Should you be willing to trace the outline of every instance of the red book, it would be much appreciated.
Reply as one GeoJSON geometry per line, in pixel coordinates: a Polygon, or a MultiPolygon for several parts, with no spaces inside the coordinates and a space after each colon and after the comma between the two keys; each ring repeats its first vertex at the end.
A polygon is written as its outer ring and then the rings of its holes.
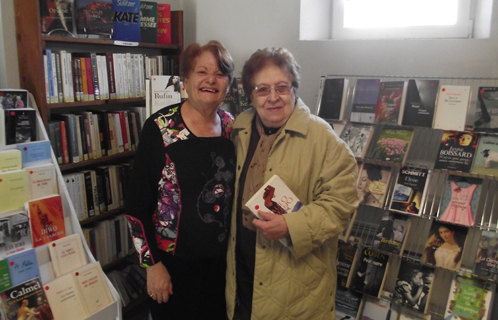
{"type": "Polygon", "coordinates": [[[132,151],[131,150],[131,145],[129,137],[128,128],[128,124],[127,115],[126,111],[117,111],[115,112],[119,114],[120,125],[121,129],[121,133],[123,141],[124,152],[132,151]]]}
{"type": "Polygon", "coordinates": [[[60,126],[61,138],[62,154],[63,162],[64,164],[69,163],[69,153],[67,137],[66,129],[64,120],[59,122],[60,126]]]}
{"type": "Polygon", "coordinates": [[[110,99],[116,99],[116,89],[115,82],[114,67],[113,54],[111,53],[106,53],[105,55],[106,59],[107,69],[108,84],[109,88],[109,95],[110,99]]]}
{"type": "Polygon", "coordinates": [[[35,248],[58,239],[64,238],[66,234],[65,229],[63,208],[62,205],[61,196],[57,194],[52,195],[36,199],[26,202],[25,208],[29,214],[29,220],[31,228],[31,232],[33,247],[35,248]]]}
{"type": "Polygon", "coordinates": [[[85,60],[86,70],[86,74],[88,90],[89,100],[94,102],[95,98],[94,92],[93,77],[91,60],[90,58],[84,58],[85,60]]]}
{"type": "Polygon", "coordinates": [[[163,4],[157,3],[157,15],[158,19],[157,24],[157,44],[164,44],[168,45],[171,44],[171,11],[170,4],[163,4]]]}

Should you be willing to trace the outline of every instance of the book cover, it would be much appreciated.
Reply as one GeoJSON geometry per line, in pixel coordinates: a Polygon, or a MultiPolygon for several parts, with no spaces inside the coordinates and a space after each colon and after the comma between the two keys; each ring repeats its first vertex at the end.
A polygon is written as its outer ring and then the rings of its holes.
{"type": "Polygon", "coordinates": [[[5,315],[7,320],[32,319],[37,319],[38,315],[42,314],[45,315],[51,315],[52,313],[45,293],[43,289],[42,284],[39,278],[34,278],[14,286],[1,292],[0,294],[5,315]]]}
{"type": "Polygon", "coordinates": [[[0,173],[0,213],[18,209],[23,208],[25,201],[27,201],[29,196],[28,192],[27,179],[27,172],[24,170],[18,170],[14,171],[4,172],[0,173]]]}
{"type": "Polygon", "coordinates": [[[452,281],[449,295],[444,315],[445,319],[458,320],[473,320],[488,319],[491,312],[493,298],[497,284],[479,279],[460,275],[455,275],[455,277],[452,281]]]}
{"type": "Polygon", "coordinates": [[[394,189],[393,194],[389,208],[388,210],[420,216],[422,212],[421,209],[424,205],[426,188],[429,182],[429,169],[419,168],[402,167],[398,175],[394,189]]]}
{"type": "MultiPolygon", "coordinates": [[[[274,175],[247,201],[245,205],[258,219],[262,219],[258,212],[260,210],[274,213],[279,215],[298,211],[303,205],[303,204],[278,175],[274,175]]],[[[287,237],[279,240],[286,246],[290,245],[290,239],[287,237]]]]}
{"type": "Polygon", "coordinates": [[[83,266],[87,263],[81,239],[79,234],[73,234],[51,242],[48,247],[54,270],[56,277],[66,274],[83,266]]]}
{"type": "Polygon", "coordinates": [[[36,110],[29,108],[21,108],[19,109],[12,109],[1,111],[5,113],[5,129],[6,143],[7,145],[14,144],[36,141],[36,110]]]}
{"type": "Polygon", "coordinates": [[[16,149],[9,149],[11,150],[6,150],[0,151],[0,172],[2,172],[13,171],[22,169],[22,156],[20,151],[16,149]]]}
{"type": "Polygon", "coordinates": [[[140,1],[140,15],[141,37],[141,41],[148,43],[157,43],[157,23],[158,19],[157,12],[157,3],[149,1],[140,1]]]}
{"type": "Polygon", "coordinates": [[[381,221],[377,229],[372,248],[374,249],[391,254],[401,255],[403,251],[405,242],[410,228],[410,221],[407,216],[387,211],[384,211],[382,215],[381,221]]]}
{"type": "Polygon", "coordinates": [[[317,107],[317,115],[324,119],[331,119],[342,120],[344,116],[344,112],[349,84],[349,79],[345,78],[329,78],[323,77],[321,83],[321,87],[319,101],[320,102],[317,107]]]}
{"type": "Polygon", "coordinates": [[[180,78],[177,76],[151,76],[151,92],[152,96],[151,101],[151,114],[167,106],[181,102],[180,83],[180,78]]]}
{"type": "MultiPolygon", "coordinates": [[[[0,291],[2,291],[11,287],[12,287],[12,283],[10,278],[10,274],[8,266],[8,263],[6,259],[2,259],[4,260],[0,260],[0,291]]],[[[1,319],[5,319],[3,316],[1,319]]]]}
{"type": "Polygon", "coordinates": [[[362,313],[361,320],[393,320],[397,319],[397,314],[395,306],[392,301],[366,296],[364,302],[362,313]]]}
{"type": "Polygon", "coordinates": [[[168,45],[172,44],[171,31],[171,5],[168,3],[158,3],[157,10],[157,44],[163,44],[168,45]]]}
{"type": "Polygon", "coordinates": [[[473,130],[479,132],[498,132],[498,87],[479,87],[478,94],[478,101],[475,118],[473,130]]]}
{"type": "Polygon", "coordinates": [[[346,125],[340,137],[347,144],[354,155],[358,159],[362,159],[364,157],[375,128],[373,124],[366,124],[350,122],[346,124],[346,125]]]}
{"type": "Polygon", "coordinates": [[[346,289],[349,285],[349,281],[352,270],[356,261],[357,254],[358,250],[357,251],[358,246],[353,243],[342,241],[340,240],[338,244],[337,259],[337,281],[338,287],[340,286],[346,289]]]}
{"type": "Polygon", "coordinates": [[[379,208],[383,208],[386,195],[392,170],[391,167],[364,163],[358,177],[357,188],[360,199],[360,203],[362,204],[379,208]]]}
{"type": "Polygon", "coordinates": [[[381,81],[380,79],[358,79],[355,88],[351,115],[350,120],[355,122],[374,123],[377,104],[380,89],[381,81]]]}
{"type": "Polygon", "coordinates": [[[112,0],[75,0],[75,5],[76,29],[78,34],[88,34],[107,35],[111,35],[113,31],[114,25],[113,17],[114,13],[112,4],[112,0]]]}
{"type": "Polygon", "coordinates": [[[478,144],[479,137],[477,133],[468,132],[444,131],[439,148],[435,164],[433,169],[444,169],[452,171],[469,172],[472,166],[473,160],[476,155],[476,151],[478,144]]]}
{"type": "Polygon", "coordinates": [[[482,179],[477,178],[449,175],[445,187],[438,216],[440,221],[472,227],[473,225],[482,185],[482,179]]]}
{"type": "Polygon", "coordinates": [[[82,267],[73,272],[72,274],[76,284],[80,291],[81,300],[87,308],[90,314],[94,314],[94,313],[110,304],[114,301],[107,283],[105,275],[99,263],[100,262],[93,262],[82,267]]]}
{"type": "Polygon", "coordinates": [[[22,283],[28,280],[36,277],[40,277],[40,273],[35,249],[31,249],[20,253],[7,257],[7,261],[12,284],[14,286],[22,283]]]}
{"type": "Polygon", "coordinates": [[[345,288],[337,287],[335,299],[335,303],[336,319],[353,320],[360,319],[358,314],[361,304],[362,298],[362,294],[355,291],[345,288]]]}
{"type": "Polygon", "coordinates": [[[374,123],[382,123],[397,124],[400,122],[401,116],[402,106],[404,106],[403,101],[406,82],[404,81],[388,81],[384,82],[381,82],[378,100],[377,103],[374,123]]]}
{"type": "Polygon", "coordinates": [[[414,310],[403,306],[399,312],[399,316],[398,320],[431,320],[431,314],[424,314],[414,310]]]}
{"type": "Polygon", "coordinates": [[[17,149],[21,151],[22,157],[22,163],[23,167],[27,167],[36,166],[44,164],[51,163],[51,146],[50,141],[46,140],[41,140],[32,142],[20,144],[17,145],[17,149]]]}
{"type": "Polygon", "coordinates": [[[470,86],[456,85],[441,85],[439,90],[436,107],[436,111],[434,119],[434,128],[437,129],[447,130],[464,131],[465,129],[466,119],[470,96],[470,86]]]}
{"type": "Polygon", "coordinates": [[[16,210],[0,216],[0,259],[7,257],[29,250],[33,248],[32,243],[27,212],[22,210],[16,210]]]}
{"type": "Polygon", "coordinates": [[[436,100],[439,87],[439,80],[421,79],[410,79],[408,81],[406,97],[402,122],[402,125],[411,126],[417,126],[431,128],[433,123],[434,114],[436,105],[436,100]]]}
{"type": "Polygon", "coordinates": [[[23,89],[0,89],[0,106],[5,110],[10,109],[29,108],[28,91],[23,89]]]}
{"type": "Polygon", "coordinates": [[[394,163],[404,163],[413,134],[413,130],[406,128],[386,128],[388,127],[382,129],[381,133],[376,143],[372,156],[372,160],[384,161],[394,163]]]}
{"type": "Polygon", "coordinates": [[[422,257],[421,262],[430,266],[434,266],[456,271],[460,269],[463,250],[469,228],[465,227],[433,220],[422,257]]]}
{"type": "Polygon", "coordinates": [[[351,279],[350,288],[359,292],[376,297],[380,297],[381,292],[384,284],[387,272],[388,266],[389,255],[369,248],[362,248],[351,279]]]}
{"type": "Polygon", "coordinates": [[[430,267],[422,265],[418,262],[407,258],[402,258],[394,290],[393,298],[393,302],[411,309],[417,310],[422,313],[426,313],[428,309],[432,290],[432,285],[434,277],[434,269],[430,267]]]}
{"type": "Polygon", "coordinates": [[[73,30],[72,6],[73,4],[71,0],[60,0],[56,1],[48,0],[39,0],[40,6],[41,29],[42,33],[47,33],[49,34],[54,31],[63,31],[72,32],[73,30]]]}
{"type": "Polygon", "coordinates": [[[490,176],[498,176],[498,135],[484,133],[479,134],[479,139],[472,166],[470,171],[475,174],[490,176]]]}
{"type": "Polygon", "coordinates": [[[62,149],[62,140],[60,129],[60,121],[50,121],[48,124],[49,136],[50,142],[58,164],[62,164],[63,162],[62,149]]]}
{"type": "Polygon", "coordinates": [[[476,275],[485,278],[496,281],[498,280],[498,232],[492,231],[482,230],[477,253],[476,258],[474,271],[476,275]]]}
{"type": "Polygon", "coordinates": [[[47,197],[31,200],[26,203],[26,209],[29,214],[33,246],[35,248],[61,238],[65,237],[66,233],[65,230],[63,209],[60,195],[52,195],[47,197]]]}
{"type": "Polygon", "coordinates": [[[113,0],[112,5],[114,13],[113,17],[114,23],[114,29],[113,38],[114,40],[123,41],[140,42],[140,0],[129,0],[123,1],[117,0],[113,0]]]}
{"type": "Polygon", "coordinates": [[[72,274],[66,274],[55,279],[45,284],[44,288],[54,319],[65,319],[69,314],[72,320],[80,320],[87,319],[89,314],[81,300],[77,287],[72,274]]]}

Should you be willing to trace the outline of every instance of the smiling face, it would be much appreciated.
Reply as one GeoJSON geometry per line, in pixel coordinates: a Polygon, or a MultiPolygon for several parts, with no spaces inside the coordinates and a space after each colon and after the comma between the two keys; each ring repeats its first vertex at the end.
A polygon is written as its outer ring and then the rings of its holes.
{"type": "Polygon", "coordinates": [[[189,104],[195,107],[208,108],[216,109],[222,102],[227,92],[228,84],[228,77],[219,70],[218,66],[218,62],[213,54],[209,51],[205,51],[198,56],[194,61],[192,70],[184,82],[188,95],[189,104]]]}
{"type": "MultiPolygon", "coordinates": [[[[294,88],[292,88],[288,94],[280,95],[273,89],[270,90],[270,94],[266,96],[257,96],[254,90],[251,93],[251,99],[252,103],[263,123],[267,127],[274,128],[278,128],[284,125],[294,110],[296,98],[294,88]]],[[[253,87],[265,85],[273,88],[278,85],[292,85],[292,80],[289,72],[272,63],[269,63],[253,76],[252,83],[253,87]]]]}

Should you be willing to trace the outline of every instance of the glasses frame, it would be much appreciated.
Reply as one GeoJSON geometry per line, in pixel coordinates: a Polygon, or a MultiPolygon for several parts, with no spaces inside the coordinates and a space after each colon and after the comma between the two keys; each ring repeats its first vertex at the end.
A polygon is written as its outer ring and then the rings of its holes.
{"type": "Polygon", "coordinates": [[[271,92],[272,88],[278,95],[289,95],[291,91],[293,88],[293,86],[288,84],[280,84],[272,87],[267,85],[262,85],[253,87],[253,91],[255,92],[256,96],[263,97],[269,96],[271,92]],[[264,88],[265,87],[269,88],[269,89],[268,93],[264,94],[260,94],[262,93],[258,92],[258,89],[264,88]],[[288,88],[288,91],[287,89],[283,92],[279,92],[276,88],[280,88],[284,87],[288,88]]]}

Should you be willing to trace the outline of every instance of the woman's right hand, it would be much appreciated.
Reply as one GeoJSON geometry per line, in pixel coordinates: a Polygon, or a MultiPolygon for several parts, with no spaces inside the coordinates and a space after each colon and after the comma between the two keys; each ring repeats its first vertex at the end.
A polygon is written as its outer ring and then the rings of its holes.
{"type": "Polygon", "coordinates": [[[159,303],[166,303],[169,299],[169,295],[173,294],[173,290],[171,280],[169,273],[164,265],[160,262],[152,266],[146,268],[147,274],[147,289],[148,293],[151,298],[159,303]]]}

